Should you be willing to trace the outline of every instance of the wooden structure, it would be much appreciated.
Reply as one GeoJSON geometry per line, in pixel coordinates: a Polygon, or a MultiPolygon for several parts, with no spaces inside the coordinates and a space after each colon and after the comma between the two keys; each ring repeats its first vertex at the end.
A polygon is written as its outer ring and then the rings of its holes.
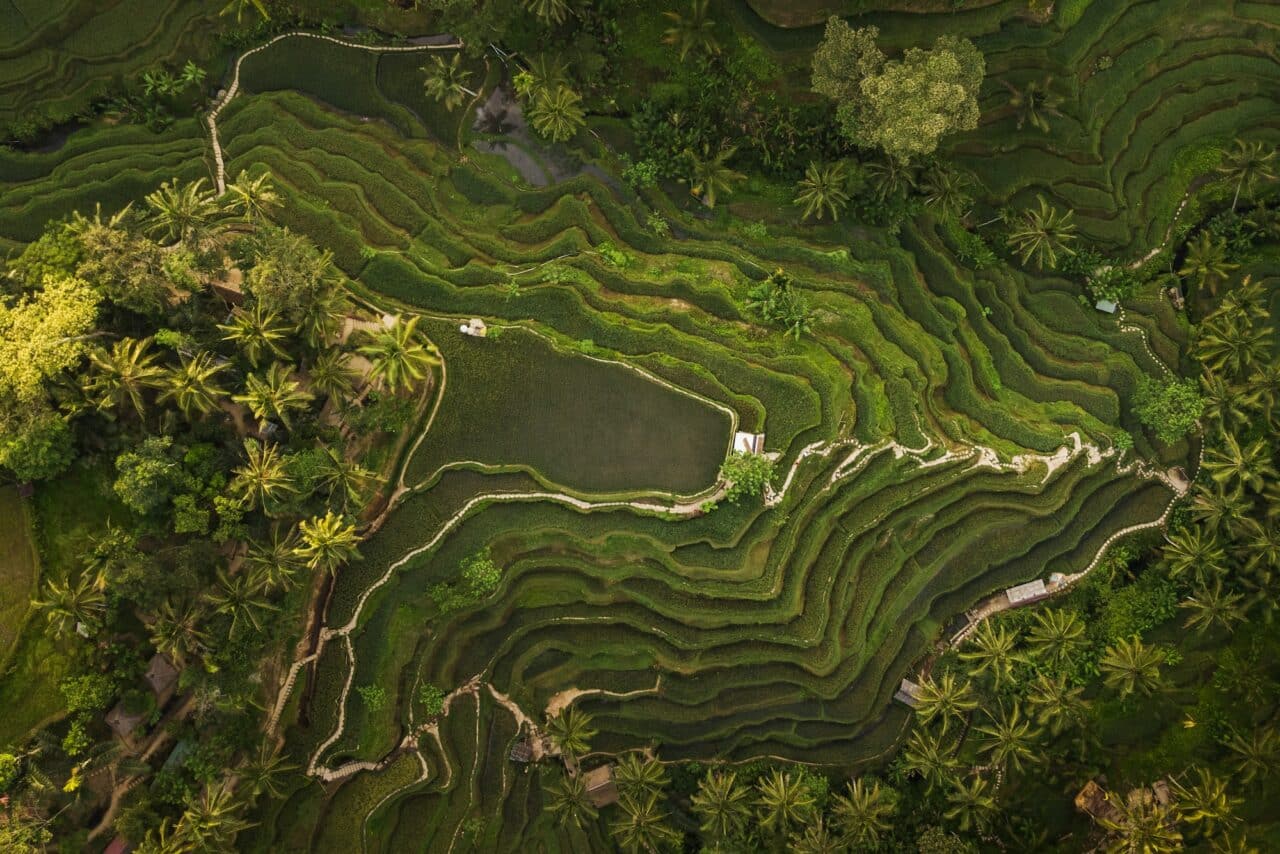
{"type": "Polygon", "coordinates": [[[587,772],[582,776],[587,796],[597,809],[613,804],[618,800],[619,794],[613,776],[613,765],[604,765],[587,772]]]}
{"type": "Polygon", "coordinates": [[[166,655],[157,652],[149,662],[144,678],[157,699],[157,707],[163,707],[172,697],[176,691],[180,672],[166,655]]]}
{"type": "Polygon", "coordinates": [[[1094,780],[1089,780],[1075,797],[1074,802],[1077,809],[1087,814],[1096,821],[1113,820],[1118,816],[1119,810],[1114,806],[1106,790],[1094,780]]]}
{"type": "Polygon", "coordinates": [[[134,745],[134,735],[147,716],[146,711],[129,712],[125,709],[123,701],[118,701],[107,714],[104,719],[109,728],[123,741],[130,746],[134,745]]]}
{"type": "Polygon", "coordinates": [[[533,748],[530,742],[526,739],[522,739],[514,744],[511,749],[509,755],[510,761],[521,763],[527,763],[532,760],[533,748]]]}
{"type": "Polygon", "coordinates": [[[920,685],[907,678],[903,678],[897,691],[893,698],[913,709],[919,706],[919,701],[920,685]]]}

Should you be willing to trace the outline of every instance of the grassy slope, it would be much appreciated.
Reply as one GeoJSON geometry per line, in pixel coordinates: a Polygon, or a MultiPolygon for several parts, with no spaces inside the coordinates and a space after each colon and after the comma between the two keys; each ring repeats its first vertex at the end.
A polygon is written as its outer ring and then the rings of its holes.
{"type": "Polygon", "coordinates": [[[30,524],[27,511],[14,486],[0,487],[0,518],[6,520],[0,540],[0,662],[6,662],[11,654],[27,615],[30,601],[36,590],[39,572],[34,545],[30,536],[30,524]]]}

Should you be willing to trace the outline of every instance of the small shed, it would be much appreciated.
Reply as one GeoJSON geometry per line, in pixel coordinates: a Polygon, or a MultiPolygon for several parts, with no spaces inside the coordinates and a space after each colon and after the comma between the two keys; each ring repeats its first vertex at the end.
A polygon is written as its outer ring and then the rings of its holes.
{"type": "Polygon", "coordinates": [[[1111,801],[1109,796],[1105,789],[1094,780],[1089,780],[1076,796],[1074,802],[1077,809],[1087,814],[1097,821],[1114,820],[1119,812],[1111,801]]]}
{"type": "Polygon", "coordinates": [[[1107,299],[1101,299],[1096,302],[1095,307],[1098,311],[1110,314],[1115,314],[1118,309],[1118,304],[1114,301],[1107,299]]]}
{"type": "Polygon", "coordinates": [[[117,836],[104,848],[102,854],[129,854],[133,849],[133,845],[123,837],[117,836]]]}
{"type": "Polygon", "coordinates": [[[620,797],[614,779],[612,765],[605,765],[592,769],[584,774],[583,780],[587,796],[596,808],[601,808],[615,803],[620,797]]]}
{"type": "Polygon", "coordinates": [[[471,318],[468,322],[463,324],[459,327],[459,331],[463,334],[473,337],[482,338],[487,335],[487,326],[483,320],[478,318],[471,318]]]}
{"type": "Polygon", "coordinates": [[[893,698],[913,709],[919,705],[920,686],[908,678],[903,678],[897,691],[893,698]]]}
{"type": "Polygon", "coordinates": [[[122,701],[116,703],[114,707],[106,714],[105,721],[109,728],[128,745],[133,745],[133,736],[146,717],[146,711],[140,711],[133,713],[127,712],[122,701]]]}
{"type": "Polygon", "coordinates": [[[514,744],[509,753],[509,759],[514,762],[521,763],[529,763],[532,759],[533,751],[532,744],[526,739],[522,739],[514,744]]]}
{"type": "Polygon", "coordinates": [[[1028,604],[1045,598],[1050,594],[1043,580],[1038,579],[1009,588],[1005,592],[1011,606],[1028,604]]]}
{"type": "Polygon", "coordinates": [[[760,454],[764,453],[765,434],[761,433],[754,433],[739,431],[734,434],[733,451],[736,452],[754,454],[760,454]]]}
{"type": "Polygon", "coordinates": [[[158,707],[164,706],[176,691],[179,675],[179,671],[168,657],[162,653],[157,653],[150,659],[144,678],[155,695],[158,707]]]}
{"type": "Polygon", "coordinates": [[[221,278],[210,280],[209,284],[214,293],[230,306],[239,306],[244,303],[245,297],[243,289],[244,275],[242,270],[237,267],[231,267],[225,270],[221,278]]]}

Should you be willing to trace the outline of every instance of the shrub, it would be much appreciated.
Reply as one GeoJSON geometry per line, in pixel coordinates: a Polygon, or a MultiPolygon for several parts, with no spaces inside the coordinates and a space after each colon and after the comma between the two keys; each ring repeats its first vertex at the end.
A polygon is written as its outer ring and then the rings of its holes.
{"type": "Polygon", "coordinates": [[[385,688],[373,684],[360,686],[356,689],[369,712],[377,712],[385,708],[387,701],[387,696],[385,688]]]}
{"type": "Polygon", "coordinates": [[[419,688],[417,699],[422,708],[423,714],[429,718],[433,718],[439,715],[443,710],[446,693],[442,688],[430,683],[423,683],[419,688]]]}
{"type": "Polygon", "coordinates": [[[1192,430],[1204,410],[1204,402],[1194,381],[1188,379],[1160,381],[1143,376],[1133,397],[1133,407],[1141,423],[1152,431],[1160,441],[1169,444],[1177,441],[1192,430]]]}
{"type": "Polygon", "coordinates": [[[659,177],[659,171],[656,163],[646,159],[626,166],[621,174],[625,182],[634,189],[650,188],[656,185],[659,177]]]}
{"type": "Polygon", "coordinates": [[[774,461],[764,455],[741,452],[734,452],[724,463],[720,472],[721,479],[730,483],[725,498],[734,503],[741,497],[762,495],[766,487],[772,480],[774,473],[774,461]]]}

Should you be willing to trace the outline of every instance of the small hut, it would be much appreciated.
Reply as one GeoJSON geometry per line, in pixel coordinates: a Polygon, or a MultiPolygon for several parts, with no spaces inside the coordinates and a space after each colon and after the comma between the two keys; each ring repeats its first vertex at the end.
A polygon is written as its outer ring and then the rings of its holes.
{"type": "Polygon", "coordinates": [[[762,454],[764,450],[765,435],[762,433],[752,433],[743,431],[739,431],[735,433],[733,445],[733,451],[736,452],[752,454],[762,454]]]}
{"type": "Polygon", "coordinates": [[[613,804],[618,800],[619,794],[613,776],[613,765],[605,765],[593,769],[584,774],[583,780],[587,796],[597,809],[613,804]]]}
{"type": "Polygon", "coordinates": [[[1037,579],[1032,581],[1009,588],[1005,591],[1009,604],[1014,607],[1032,603],[1048,597],[1049,593],[1043,580],[1037,579]]]}
{"type": "Polygon", "coordinates": [[[919,701],[920,685],[907,678],[903,678],[897,691],[893,698],[913,709],[917,708],[919,701]]]}
{"type": "Polygon", "coordinates": [[[1119,811],[1111,802],[1108,794],[1105,789],[1094,780],[1089,780],[1076,796],[1074,802],[1077,809],[1087,814],[1096,821],[1113,820],[1117,816],[1119,811]]]}
{"type": "Polygon", "coordinates": [[[1118,304],[1114,301],[1107,299],[1101,299],[1096,302],[1095,307],[1098,311],[1109,314],[1115,314],[1118,309],[1118,304]]]}
{"type": "Polygon", "coordinates": [[[527,763],[532,760],[533,750],[532,745],[528,739],[522,739],[514,744],[509,753],[509,759],[514,762],[521,763],[527,763]]]}
{"type": "Polygon", "coordinates": [[[155,695],[157,702],[157,707],[163,707],[176,692],[179,675],[179,671],[168,657],[162,653],[157,653],[150,659],[144,678],[155,695]]]}
{"type": "Polygon", "coordinates": [[[473,337],[482,338],[487,335],[487,326],[483,320],[478,318],[471,318],[467,323],[463,324],[459,327],[459,331],[463,334],[473,337]]]}
{"type": "Polygon", "coordinates": [[[127,745],[131,747],[134,745],[134,735],[148,714],[144,710],[133,712],[127,711],[122,700],[120,701],[106,714],[105,721],[109,728],[127,745]]]}

